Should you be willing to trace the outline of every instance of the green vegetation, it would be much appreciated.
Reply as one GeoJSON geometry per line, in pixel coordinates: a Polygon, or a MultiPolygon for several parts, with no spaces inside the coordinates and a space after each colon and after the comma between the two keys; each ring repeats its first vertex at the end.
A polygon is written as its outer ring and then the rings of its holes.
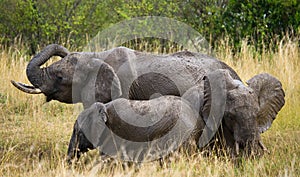
{"type": "Polygon", "coordinates": [[[29,50],[30,54],[36,53],[39,47],[43,47],[47,44],[52,43],[67,44],[77,49],[85,45],[88,40],[92,38],[100,31],[117,22],[135,17],[148,16],[162,16],[172,18],[186,23],[198,31],[209,41],[212,46],[216,46],[215,42],[227,36],[234,47],[234,50],[240,50],[242,40],[247,38],[247,42],[253,44],[259,51],[269,47],[269,44],[274,42],[287,34],[290,36],[299,36],[300,30],[300,3],[296,0],[258,0],[252,1],[226,0],[222,1],[210,0],[191,0],[187,1],[177,0],[143,0],[139,1],[133,0],[66,0],[43,0],[39,1],[35,0],[1,0],[0,7],[0,43],[8,45],[14,44],[16,37],[22,39],[29,50]]]}

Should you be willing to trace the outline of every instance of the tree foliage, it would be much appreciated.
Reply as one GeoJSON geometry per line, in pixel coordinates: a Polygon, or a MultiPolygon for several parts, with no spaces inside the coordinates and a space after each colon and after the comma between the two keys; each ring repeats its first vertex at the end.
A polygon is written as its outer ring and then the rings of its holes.
{"type": "Polygon", "coordinates": [[[15,38],[21,36],[24,42],[29,46],[29,50],[32,54],[36,52],[38,46],[43,46],[49,43],[59,43],[77,48],[84,45],[88,39],[94,36],[100,31],[117,22],[135,17],[146,16],[162,16],[176,19],[188,24],[201,33],[208,40],[213,44],[217,40],[225,36],[229,37],[236,48],[239,49],[241,39],[247,38],[255,44],[259,50],[266,46],[275,37],[280,37],[286,33],[295,35],[299,35],[300,31],[300,4],[298,0],[256,0],[252,1],[230,0],[163,0],[87,0],[0,0],[0,36],[1,43],[9,45],[13,43],[15,38]]]}

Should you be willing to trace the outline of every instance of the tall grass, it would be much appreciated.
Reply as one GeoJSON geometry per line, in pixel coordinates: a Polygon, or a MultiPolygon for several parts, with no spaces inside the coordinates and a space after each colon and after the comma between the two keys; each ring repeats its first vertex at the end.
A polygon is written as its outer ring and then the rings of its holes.
{"type": "Polygon", "coordinates": [[[200,153],[189,154],[181,153],[175,160],[171,160],[170,167],[160,168],[157,162],[143,164],[136,172],[134,167],[123,169],[121,163],[117,162],[113,165],[105,165],[98,162],[95,151],[84,156],[76,166],[67,166],[65,160],[66,151],[73,124],[77,116],[77,112],[74,112],[74,105],[69,105],[53,101],[46,103],[43,95],[29,95],[19,91],[10,84],[10,79],[29,83],[26,77],[25,68],[30,57],[24,54],[25,49],[21,42],[17,42],[16,46],[6,47],[0,45],[0,111],[0,176],[118,176],[243,176],[300,176],[299,166],[300,148],[300,116],[298,112],[300,108],[300,75],[299,71],[300,61],[299,44],[291,39],[284,39],[274,44],[276,51],[266,50],[261,53],[256,52],[253,47],[244,42],[240,52],[233,54],[227,39],[220,41],[219,48],[215,52],[216,56],[234,68],[241,77],[245,81],[257,74],[264,72],[268,72],[281,80],[286,94],[286,104],[280,112],[270,129],[261,136],[271,153],[256,159],[241,159],[238,166],[225,157],[205,157],[200,153]]]}

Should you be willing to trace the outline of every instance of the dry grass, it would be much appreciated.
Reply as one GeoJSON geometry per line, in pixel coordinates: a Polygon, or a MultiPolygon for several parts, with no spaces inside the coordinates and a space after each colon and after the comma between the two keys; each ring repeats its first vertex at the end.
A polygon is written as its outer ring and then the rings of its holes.
{"type": "Polygon", "coordinates": [[[257,159],[240,159],[240,165],[236,166],[227,157],[203,157],[200,153],[191,155],[180,154],[178,159],[171,162],[170,167],[160,168],[158,162],[144,163],[136,173],[134,168],[123,169],[120,163],[108,166],[98,163],[95,157],[96,152],[90,153],[83,158],[77,166],[68,167],[65,162],[65,157],[69,139],[77,113],[74,109],[74,105],[68,105],[53,101],[49,103],[45,103],[44,95],[30,95],[20,92],[10,84],[10,79],[28,83],[25,72],[26,65],[31,56],[23,55],[21,44],[18,48],[11,47],[7,48],[2,47],[0,52],[0,84],[0,176],[125,176],[300,176],[299,162],[300,152],[300,116],[298,110],[300,110],[300,69],[300,53],[298,44],[289,39],[284,42],[278,42],[277,52],[266,51],[262,54],[258,54],[251,46],[244,44],[241,52],[233,56],[229,44],[224,40],[220,49],[216,52],[216,56],[224,61],[234,68],[244,81],[261,72],[268,72],[281,80],[286,93],[286,104],[269,130],[263,134],[263,140],[271,153],[257,159]]]}

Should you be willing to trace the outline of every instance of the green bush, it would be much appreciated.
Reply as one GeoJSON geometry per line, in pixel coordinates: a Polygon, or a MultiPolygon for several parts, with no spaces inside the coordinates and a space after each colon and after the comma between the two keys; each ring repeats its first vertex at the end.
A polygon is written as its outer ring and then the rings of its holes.
{"type": "Polygon", "coordinates": [[[299,35],[300,31],[300,3],[296,0],[257,0],[253,1],[227,0],[200,0],[202,1],[194,0],[167,0],[163,1],[159,0],[142,0],[138,1],[134,0],[84,0],[51,0],[47,1],[27,0],[0,0],[0,17],[1,21],[0,26],[0,43],[8,45],[13,44],[16,37],[21,37],[27,46],[31,54],[37,53],[38,47],[43,47],[50,43],[59,43],[77,49],[85,45],[88,40],[96,35],[100,30],[104,29],[113,24],[133,17],[148,16],[162,16],[176,19],[184,22],[191,26],[198,31],[214,46],[216,41],[226,36],[230,38],[233,45],[237,50],[241,45],[240,41],[246,38],[260,50],[268,46],[274,38],[280,38],[287,33],[290,35],[299,35]]]}

